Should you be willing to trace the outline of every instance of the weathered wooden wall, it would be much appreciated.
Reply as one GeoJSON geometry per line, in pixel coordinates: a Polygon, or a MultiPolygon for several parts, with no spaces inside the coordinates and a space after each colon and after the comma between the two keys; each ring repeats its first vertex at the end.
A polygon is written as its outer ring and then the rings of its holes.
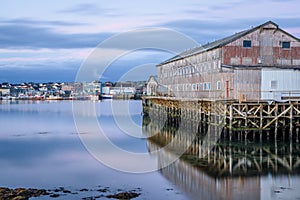
{"type": "Polygon", "coordinates": [[[259,100],[261,92],[260,93],[261,87],[261,70],[257,69],[241,69],[243,68],[234,70],[234,99],[238,99],[241,101],[245,101],[248,99],[254,99],[259,100]]]}
{"type": "MultiPolygon", "coordinates": [[[[259,100],[261,96],[262,84],[262,76],[261,69],[279,67],[291,70],[294,68],[300,69],[300,40],[280,29],[273,23],[266,23],[266,24],[249,32],[240,35],[231,42],[203,50],[195,51],[193,54],[176,59],[158,66],[158,81],[160,85],[164,85],[167,89],[166,95],[179,98],[216,99],[244,99],[259,100]],[[243,47],[243,40],[251,40],[251,47],[243,47]],[[290,48],[282,48],[282,42],[290,42],[290,48]]],[[[281,69],[277,68],[279,74],[281,69]]],[[[300,77],[297,79],[300,81],[300,77]]]]}
{"type": "Polygon", "coordinates": [[[284,65],[300,65],[300,42],[293,37],[286,33],[273,27],[267,27],[265,28],[259,29],[236,40],[222,47],[222,63],[228,65],[258,65],[260,64],[269,66],[284,65]],[[251,48],[243,48],[243,40],[251,40],[252,46],[251,48]],[[291,47],[286,49],[282,47],[282,42],[284,42],[289,40],[291,47]]]}

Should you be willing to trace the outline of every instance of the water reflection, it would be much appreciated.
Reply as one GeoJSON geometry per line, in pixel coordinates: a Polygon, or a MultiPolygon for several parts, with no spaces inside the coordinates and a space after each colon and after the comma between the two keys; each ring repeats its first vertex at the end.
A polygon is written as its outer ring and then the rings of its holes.
{"type": "MultiPolygon", "coordinates": [[[[281,137],[275,138],[271,137],[272,132],[267,133],[263,132],[264,135],[270,134],[268,138],[263,136],[264,140],[260,142],[259,137],[260,133],[252,132],[230,132],[222,127],[198,123],[196,119],[189,119],[181,118],[178,120],[166,115],[163,120],[147,116],[144,116],[143,123],[143,130],[144,134],[150,136],[147,143],[149,152],[155,151],[169,144],[175,137],[180,138],[177,143],[184,143],[186,147],[186,152],[175,162],[167,167],[161,169],[160,172],[168,179],[181,188],[194,199],[279,199],[283,197],[289,199],[299,198],[300,196],[297,191],[300,186],[300,146],[298,142],[293,142],[300,140],[294,138],[281,142],[285,136],[282,131],[281,137]]],[[[158,165],[171,158],[178,156],[175,145],[171,148],[165,148],[164,153],[159,155],[158,160],[158,165]]]]}
{"type": "MultiPolygon", "coordinates": [[[[123,173],[105,166],[95,159],[85,148],[80,139],[79,135],[88,136],[92,136],[92,132],[81,132],[77,133],[73,118],[72,102],[61,101],[41,102],[17,101],[13,102],[5,101],[0,102],[0,168],[1,186],[14,188],[18,187],[54,189],[61,186],[66,187],[75,192],[79,189],[86,188],[90,189],[97,189],[99,185],[105,187],[109,187],[111,193],[126,190],[141,188],[142,195],[136,199],[186,199],[186,196],[179,190],[166,191],[167,188],[173,188],[173,185],[163,177],[160,173],[156,172],[144,174],[135,174],[123,173]]],[[[146,140],[142,139],[133,138],[123,132],[116,124],[111,110],[110,102],[91,102],[84,101],[75,103],[82,104],[82,108],[80,115],[87,119],[86,126],[90,125],[88,121],[89,117],[94,117],[94,113],[90,113],[88,107],[95,106],[97,113],[96,117],[103,130],[115,145],[125,150],[133,152],[147,152],[146,140]]],[[[131,119],[138,125],[142,126],[141,105],[141,101],[120,101],[118,105],[128,105],[131,119]]],[[[141,165],[141,163],[126,160],[119,155],[113,155],[112,152],[102,152],[116,161],[129,165],[141,165]]],[[[94,194],[90,192],[64,196],[57,199],[80,199],[94,194]]],[[[156,157],[153,157],[153,161],[156,165],[156,157]]]]}

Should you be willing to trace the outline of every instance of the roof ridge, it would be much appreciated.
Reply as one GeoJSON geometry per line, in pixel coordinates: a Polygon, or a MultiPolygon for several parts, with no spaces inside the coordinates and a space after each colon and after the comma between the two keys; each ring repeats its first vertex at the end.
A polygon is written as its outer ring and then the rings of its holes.
{"type": "Polygon", "coordinates": [[[248,29],[240,31],[228,36],[205,44],[182,52],[175,56],[159,64],[160,65],[161,65],[186,57],[188,57],[201,52],[206,51],[219,47],[224,46],[230,43],[243,36],[252,32],[269,24],[272,24],[277,27],[275,28],[280,30],[294,38],[300,41],[300,39],[299,39],[283,30],[279,28],[279,25],[274,22],[270,20],[266,22],[255,27],[252,27],[248,29]]]}

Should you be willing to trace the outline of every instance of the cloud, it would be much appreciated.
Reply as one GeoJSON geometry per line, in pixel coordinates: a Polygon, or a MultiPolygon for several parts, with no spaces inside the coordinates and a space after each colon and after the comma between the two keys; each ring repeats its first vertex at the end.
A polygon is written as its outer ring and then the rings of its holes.
{"type": "Polygon", "coordinates": [[[239,23],[233,23],[229,21],[203,20],[186,19],[184,20],[178,20],[170,21],[166,23],[160,24],[160,26],[171,28],[183,33],[191,37],[197,41],[201,44],[203,44],[232,34],[235,32],[243,30],[250,26],[246,25],[243,26],[243,25],[239,23]]]}
{"type": "MultiPolygon", "coordinates": [[[[0,83],[5,82],[17,83],[34,81],[35,82],[48,82],[52,81],[59,82],[71,82],[75,81],[76,75],[82,64],[82,60],[63,60],[65,61],[51,59],[46,61],[33,59],[33,61],[11,62],[0,62],[0,83]]],[[[117,81],[121,78],[124,80],[147,80],[149,76],[157,73],[157,69],[155,65],[173,56],[173,55],[167,52],[160,52],[149,50],[144,50],[140,51],[137,51],[121,56],[109,65],[101,76],[92,77],[92,80],[99,79],[102,81],[117,81]]],[[[91,75],[93,71],[91,69],[90,74],[91,75]]]]}
{"type": "Polygon", "coordinates": [[[58,12],[61,13],[77,14],[84,15],[97,15],[101,14],[106,15],[120,15],[113,12],[113,9],[103,8],[101,6],[101,8],[97,5],[95,4],[85,3],[83,4],[79,4],[67,9],[61,10],[58,12]]]}
{"type": "MultiPolygon", "coordinates": [[[[171,28],[190,36],[201,44],[202,44],[228,36],[240,31],[241,31],[257,26],[266,22],[267,21],[271,20],[278,24],[281,29],[288,30],[299,30],[300,26],[299,25],[300,18],[294,17],[296,18],[275,18],[271,19],[267,18],[238,19],[208,20],[196,20],[192,19],[178,20],[171,21],[158,25],[161,26],[171,28]]],[[[300,32],[296,31],[295,32],[291,32],[291,34],[297,34],[300,32]]]]}
{"type": "Polygon", "coordinates": [[[42,20],[35,20],[28,18],[15,18],[17,19],[4,20],[0,20],[0,24],[4,24],[19,25],[32,25],[49,26],[74,26],[83,25],[87,25],[86,23],[72,22],[59,21],[55,20],[50,21],[42,20]]]}
{"type": "Polygon", "coordinates": [[[295,0],[270,0],[273,2],[288,2],[293,1],[298,2],[298,0],[297,1],[295,0]]]}
{"type": "Polygon", "coordinates": [[[175,55],[165,51],[159,51],[149,49],[147,50],[142,50],[134,51],[120,57],[110,64],[106,69],[103,74],[101,78],[102,81],[106,81],[110,80],[112,81],[116,81],[123,80],[121,81],[134,80],[134,81],[141,80],[147,80],[150,75],[157,75],[157,70],[156,65],[161,62],[175,55]]]}
{"type": "Polygon", "coordinates": [[[37,63],[32,63],[28,66],[25,62],[21,67],[19,64],[14,66],[15,65],[10,65],[2,68],[0,63],[0,83],[5,82],[17,83],[34,81],[37,82],[47,82],[54,81],[61,82],[63,81],[72,82],[75,80],[76,74],[81,62],[70,61],[72,62],[51,63],[53,62],[37,63]]]}
{"type": "Polygon", "coordinates": [[[0,25],[0,48],[25,48],[29,49],[44,48],[91,48],[96,47],[98,43],[102,41],[112,35],[112,33],[79,34],[71,34],[59,33],[50,28],[33,25],[25,25],[21,23],[16,23],[14,24],[0,25]]]}
{"type": "Polygon", "coordinates": [[[295,17],[293,18],[274,18],[273,21],[278,24],[280,28],[284,28],[283,29],[287,27],[288,28],[300,28],[300,23],[299,25],[300,17],[295,17]]]}
{"type": "Polygon", "coordinates": [[[237,6],[238,5],[242,4],[244,2],[242,1],[236,1],[234,2],[228,2],[221,4],[215,4],[210,7],[210,9],[214,11],[225,10],[225,9],[227,10],[237,6]]]}
{"type": "Polygon", "coordinates": [[[53,49],[86,48],[93,48],[102,42],[104,42],[102,47],[107,48],[123,49],[146,48],[154,48],[159,47],[174,50],[180,48],[181,50],[193,47],[194,43],[191,39],[187,41],[184,35],[168,29],[158,28],[151,28],[134,30],[117,34],[110,32],[88,33],[78,33],[74,34],[55,31],[50,27],[45,27],[38,25],[24,25],[22,21],[21,23],[9,24],[0,24],[0,49],[40,49],[44,48],[53,49]]]}

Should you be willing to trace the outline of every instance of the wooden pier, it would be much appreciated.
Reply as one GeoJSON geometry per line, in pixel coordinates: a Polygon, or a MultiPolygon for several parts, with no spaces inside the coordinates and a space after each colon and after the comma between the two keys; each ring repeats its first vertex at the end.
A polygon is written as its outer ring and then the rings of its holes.
{"type": "Polygon", "coordinates": [[[227,128],[232,131],[264,131],[273,130],[274,137],[276,137],[278,129],[288,130],[289,136],[293,138],[293,134],[298,139],[300,124],[300,101],[295,101],[277,102],[273,101],[247,102],[241,102],[230,100],[201,100],[197,99],[193,100],[179,99],[167,97],[145,97],[143,100],[143,108],[144,114],[154,116],[160,113],[166,113],[175,123],[179,122],[181,118],[188,118],[195,122],[219,126],[227,128]]]}
{"type": "MultiPolygon", "coordinates": [[[[246,102],[224,101],[190,100],[181,100],[169,98],[163,98],[154,97],[143,99],[144,116],[143,119],[143,132],[148,139],[148,147],[154,151],[163,148],[160,161],[170,160],[170,157],[178,156],[181,160],[190,164],[198,168],[207,174],[212,177],[243,176],[254,176],[258,174],[278,173],[287,174],[295,173],[300,174],[299,122],[300,118],[299,106],[299,102],[246,102]]],[[[161,166],[164,170],[170,169],[171,165],[164,169],[164,161],[161,166]]],[[[185,181],[185,176],[182,176],[185,181]]]]}

